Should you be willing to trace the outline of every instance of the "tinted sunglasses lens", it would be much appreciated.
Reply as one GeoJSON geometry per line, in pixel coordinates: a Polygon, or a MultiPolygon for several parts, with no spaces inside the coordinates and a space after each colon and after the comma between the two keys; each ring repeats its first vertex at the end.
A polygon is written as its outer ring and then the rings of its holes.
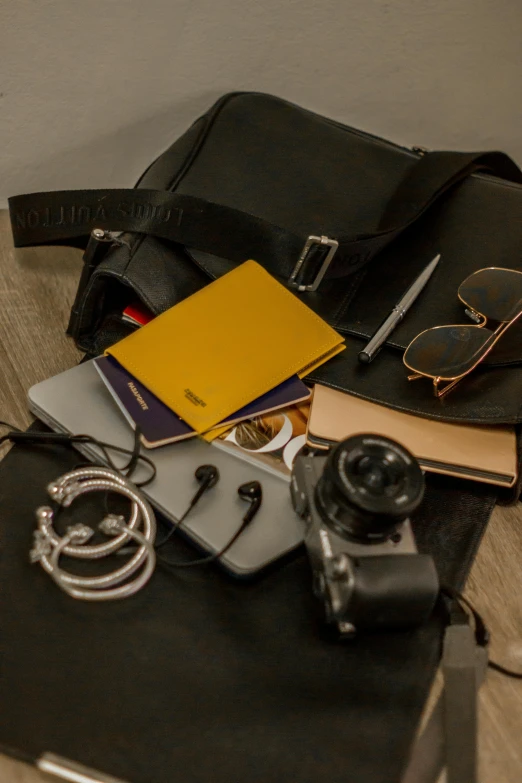
{"type": "Polygon", "coordinates": [[[491,268],[480,270],[468,277],[459,288],[459,296],[466,305],[487,318],[495,321],[506,322],[516,317],[522,310],[522,272],[506,269],[491,268]]]}
{"type": "Polygon", "coordinates": [[[416,372],[432,377],[440,377],[444,379],[454,379],[468,372],[481,358],[487,344],[493,333],[489,330],[475,326],[456,326],[436,327],[420,334],[409,346],[404,355],[404,363],[416,372]]]}

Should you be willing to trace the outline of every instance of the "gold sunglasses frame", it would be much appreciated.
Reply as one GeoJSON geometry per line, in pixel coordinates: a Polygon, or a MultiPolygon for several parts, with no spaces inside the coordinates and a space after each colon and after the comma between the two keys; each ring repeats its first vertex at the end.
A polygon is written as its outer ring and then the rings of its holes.
{"type": "MultiPolygon", "coordinates": [[[[513,319],[506,321],[501,321],[498,326],[492,334],[494,338],[475,364],[464,373],[453,377],[439,376],[419,372],[408,364],[404,358],[410,346],[422,335],[427,332],[442,328],[468,326],[468,324],[450,324],[433,327],[422,331],[411,341],[405,350],[403,357],[403,364],[414,373],[408,376],[408,381],[416,380],[422,378],[432,378],[434,397],[441,398],[457,385],[462,379],[468,375],[480,364],[511,325],[517,321],[522,315],[522,307],[520,311],[513,319]],[[441,389],[440,382],[449,382],[441,389]]],[[[493,269],[511,272],[516,272],[522,276],[522,271],[500,267],[487,267],[474,272],[460,284],[457,293],[459,299],[472,314],[483,320],[479,324],[469,324],[470,327],[483,328],[488,323],[488,318],[474,309],[471,305],[464,300],[460,294],[461,287],[470,277],[481,272],[493,269]]]]}

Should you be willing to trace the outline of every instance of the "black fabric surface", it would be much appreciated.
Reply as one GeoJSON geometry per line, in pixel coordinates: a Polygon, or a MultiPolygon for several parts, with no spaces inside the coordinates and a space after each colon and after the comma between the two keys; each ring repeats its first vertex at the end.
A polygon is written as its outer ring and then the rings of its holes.
{"type": "MultiPolygon", "coordinates": [[[[265,783],[270,780],[292,783],[398,783],[439,656],[442,621],[436,617],[417,631],[368,635],[342,645],[326,640],[317,616],[308,563],[303,551],[254,582],[237,582],[214,567],[171,573],[159,568],[143,591],[126,601],[96,605],[75,601],[62,593],[38,565],[29,565],[35,506],[47,502],[45,484],[78,463],[78,456],[65,448],[16,446],[0,466],[0,584],[1,608],[0,747],[34,759],[48,750],[136,783],[265,783]]],[[[434,553],[442,580],[461,588],[495,501],[493,490],[475,484],[433,476],[415,526],[419,549],[434,553]]],[[[92,501],[76,506],[74,521],[99,519],[100,511],[92,501]]],[[[193,555],[189,547],[176,540],[171,547],[176,556],[193,555]]]]}

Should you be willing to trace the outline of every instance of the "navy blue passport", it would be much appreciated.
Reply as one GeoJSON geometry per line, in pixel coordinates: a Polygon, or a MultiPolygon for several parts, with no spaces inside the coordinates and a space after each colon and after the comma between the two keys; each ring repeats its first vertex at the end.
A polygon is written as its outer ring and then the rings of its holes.
{"type": "MultiPolygon", "coordinates": [[[[177,442],[198,435],[195,431],[152,393],[111,356],[103,356],[93,360],[97,371],[132,428],[140,426],[143,444],[149,449],[177,442]]],[[[310,391],[296,374],[290,378],[220,422],[215,428],[233,424],[306,400],[310,397],[310,391]]]]}

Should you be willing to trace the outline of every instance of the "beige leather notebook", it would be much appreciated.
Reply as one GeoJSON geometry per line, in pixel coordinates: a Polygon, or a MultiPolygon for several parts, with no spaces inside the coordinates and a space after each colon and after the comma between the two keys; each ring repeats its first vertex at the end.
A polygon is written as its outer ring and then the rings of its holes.
{"type": "Polygon", "coordinates": [[[307,443],[316,448],[326,448],[334,443],[356,434],[366,432],[378,433],[400,442],[415,455],[425,470],[509,487],[515,483],[517,474],[517,457],[515,431],[511,428],[461,425],[422,418],[388,408],[324,386],[315,385],[307,432],[307,443]]]}

